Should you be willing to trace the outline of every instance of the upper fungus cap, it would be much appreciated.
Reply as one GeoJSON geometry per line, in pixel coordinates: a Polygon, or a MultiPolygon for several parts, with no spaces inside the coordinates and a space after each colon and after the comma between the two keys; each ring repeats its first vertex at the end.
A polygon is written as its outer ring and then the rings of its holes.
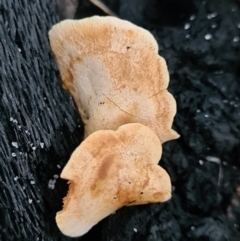
{"type": "Polygon", "coordinates": [[[61,178],[69,180],[70,184],[68,194],[64,199],[64,205],[63,210],[57,213],[56,220],[59,229],[66,235],[73,237],[81,236],[87,232],[97,223],[104,218],[123,206],[161,202],[168,200],[171,196],[171,184],[169,176],[165,170],[157,164],[162,154],[161,142],[154,132],[147,127],[137,123],[122,125],[117,131],[107,130],[100,130],[95,132],[86,138],[77,148],[73,153],[69,161],[61,173],[61,178]]]}
{"type": "Polygon", "coordinates": [[[166,90],[169,82],[169,76],[165,60],[158,55],[158,48],[157,43],[150,32],[127,21],[112,17],[101,17],[96,16],[80,20],[65,20],[55,25],[49,32],[50,43],[59,67],[63,84],[73,97],[85,125],[85,137],[98,130],[105,129],[115,130],[120,126],[127,123],[141,123],[151,128],[158,136],[162,143],[169,140],[178,138],[179,136],[172,128],[173,119],[176,112],[176,104],[172,95],[166,90]]]}

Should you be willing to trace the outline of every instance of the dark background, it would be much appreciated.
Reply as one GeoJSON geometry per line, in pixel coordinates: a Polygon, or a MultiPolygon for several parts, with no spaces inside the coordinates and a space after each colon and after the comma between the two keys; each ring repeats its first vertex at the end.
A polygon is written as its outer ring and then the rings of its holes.
{"type": "Polygon", "coordinates": [[[17,240],[29,241],[38,240],[55,241],[59,240],[134,241],[240,241],[240,73],[240,1],[232,0],[105,0],[106,5],[121,18],[126,19],[151,31],[159,45],[159,54],[166,59],[171,79],[169,89],[176,99],[178,110],[174,123],[174,128],[181,135],[180,139],[165,143],[161,165],[169,172],[174,189],[172,199],[166,203],[123,208],[101,222],[82,238],[72,239],[63,236],[56,226],[54,218],[57,211],[61,209],[62,201],[67,189],[66,182],[58,177],[73,150],[80,143],[83,129],[80,118],[69,95],[62,89],[57,67],[50,49],[47,33],[53,24],[66,17],[80,18],[95,15],[106,15],[104,12],[86,0],[79,1],[79,5],[74,4],[73,10],[65,11],[68,1],[61,1],[58,8],[53,0],[0,0],[0,224],[0,241],[17,240]]]}

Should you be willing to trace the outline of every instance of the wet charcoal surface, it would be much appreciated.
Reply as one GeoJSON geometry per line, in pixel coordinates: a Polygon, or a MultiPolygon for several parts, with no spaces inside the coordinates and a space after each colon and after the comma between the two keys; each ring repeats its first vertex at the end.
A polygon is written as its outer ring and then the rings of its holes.
{"type": "Polygon", "coordinates": [[[0,0],[0,7],[0,114],[0,213],[0,240],[58,240],[61,236],[55,224],[54,217],[57,210],[61,209],[62,202],[61,198],[65,194],[66,186],[60,184],[57,177],[72,151],[79,143],[81,139],[80,120],[72,101],[62,88],[59,81],[57,68],[50,50],[47,34],[48,30],[57,20],[56,12],[52,1],[32,1],[22,0],[18,1],[0,0]]]}
{"type": "MultiPolygon", "coordinates": [[[[62,88],[58,76],[58,71],[49,46],[47,34],[52,25],[58,21],[57,12],[53,1],[7,0],[0,0],[0,114],[0,197],[0,240],[68,240],[131,241],[191,241],[236,241],[240,240],[240,75],[240,2],[236,0],[180,1],[174,0],[160,0],[105,0],[104,2],[123,19],[127,19],[151,31],[159,43],[159,52],[167,61],[171,79],[169,89],[176,99],[178,111],[173,125],[182,138],[164,144],[163,156],[160,164],[169,172],[173,185],[173,198],[165,203],[123,208],[101,222],[82,238],[72,239],[64,237],[57,228],[54,219],[56,211],[61,209],[62,198],[66,193],[66,183],[57,178],[75,147],[80,143],[82,131],[79,116],[70,97],[62,88]]],[[[86,11],[80,0],[76,18],[100,14],[104,15],[101,11],[85,3],[86,11]]]]}

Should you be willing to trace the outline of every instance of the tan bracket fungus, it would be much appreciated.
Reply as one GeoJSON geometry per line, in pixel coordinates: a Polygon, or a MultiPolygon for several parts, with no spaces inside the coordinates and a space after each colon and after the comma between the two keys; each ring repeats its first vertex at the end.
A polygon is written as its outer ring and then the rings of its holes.
{"type": "Polygon", "coordinates": [[[166,64],[164,59],[158,55],[158,47],[156,41],[150,32],[127,21],[112,17],[102,17],[94,16],[94,17],[78,20],[65,20],[54,26],[49,32],[50,43],[60,70],[61,77],[64,86],[72,95],[80,113],[85,126],[85,138],[95,131],[104,129],[117,130],[119,126],[128,123],[141,123],[151,128],[158,136],[162,143],[166,141],[178,138],[179,136],[172,128],[173,119],[176,112],[176,104],[174,98],[167,90],[169,80],[169,76],[166,64]]]}
{"type": "Polygon", "coordinates": [[[56,222],[62,233],[68,236],[75,237],[83,235],[101,220],[123,206],[161,202],[168,200],[171,196],[171,184],[169,176],[164,169],[159,166],[158,162],[162,155],[161,143],[156,134],[149,127],[136,123],[134,124],[127,124],[119,127],[117,131],[107,130],[100,130],[93,133],[81,143],[73,153],[69,161],[61,173],[61,178],[69,180],[70,183],[68,195],[64,198],[64,205],[63,210],[57,213],[56,222]]]}

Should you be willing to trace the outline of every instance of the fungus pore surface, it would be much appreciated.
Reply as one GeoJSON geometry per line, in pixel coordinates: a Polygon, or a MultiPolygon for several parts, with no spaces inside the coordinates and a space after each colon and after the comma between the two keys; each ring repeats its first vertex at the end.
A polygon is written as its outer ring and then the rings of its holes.
{"type": "Polygon", "coordinates": [[[169,80],[169,76],[165,60],[158,55],[158,47],[156,41],[150,32],[127,21],[112,17],[103,17],[96,16],[80,20],[66,20],[54,25],[49,32],[50,44],[60,70],[61,78],[64,86],[71,94],[78,108],[85,126],[85,138],[92,133],[96,131],[105,129],[116,130],[120,126],[127,123],[141,123],[151,128],[157,135],[160,139],[162,143],[169,140],[178,138],[179,136],[172,128],[173,119],[176,112],[176,105],[175,100],[171,94],[167,91],[169,80]]]}
{"type": "Polygon", "coordinates": [[[117,131],[107,130],[99,130],[88,136],[77,148],[73,153],[69,161],[61,173],[61,178],[68,180],[70,184],[68,193],[64,200],[63,210],[57,213],[56,220],[59,229],[66,235],[73,237],[81,236],[87,232],[97,223],[104,218],[123,206],[162,202],[168,200],[171,196],[171,184],[169,176],[165,170],[158,165],[162,153],[161,142],[155,133],[149,128],[141,124],[133,123],[120,126],[117,131]]]}

